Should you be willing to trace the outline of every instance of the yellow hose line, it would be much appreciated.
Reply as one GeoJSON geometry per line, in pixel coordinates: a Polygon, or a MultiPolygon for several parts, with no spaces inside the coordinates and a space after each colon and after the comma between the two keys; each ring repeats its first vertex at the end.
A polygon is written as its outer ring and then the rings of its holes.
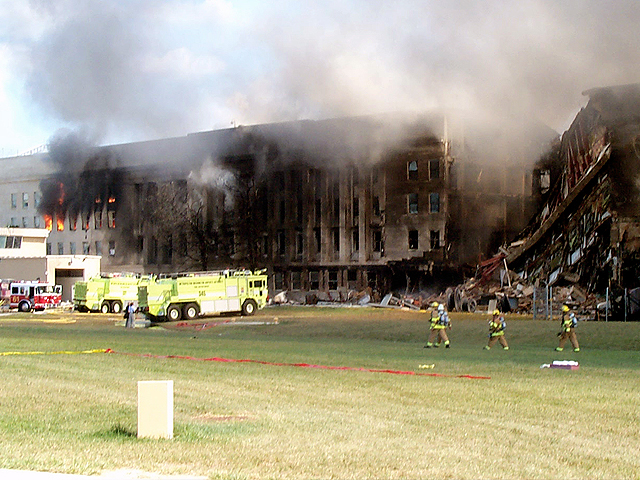
{"type": "Polygon", "coordinates": [[[0,356],[19,355],[44,355],[67,354],[81,354],[102,353],[106,353],[108,349],[94,349],[96,350],[72,351],[64,351],[44,352],[40,351],[24,352],[0,352],[0,356]]]}

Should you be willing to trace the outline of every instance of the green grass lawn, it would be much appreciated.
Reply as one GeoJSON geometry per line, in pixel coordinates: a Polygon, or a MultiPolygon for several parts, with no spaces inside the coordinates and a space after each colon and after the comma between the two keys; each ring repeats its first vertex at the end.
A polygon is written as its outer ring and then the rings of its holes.
{"type": "Polygon", "coordinates": [[[640,467],[640,323],[581,323],[577,329],[582,351],[556,353],[558,323],[508,317],[507,338],[512,349],[481,350],[487,340],[487,316],[453,314],[452,349],[424,349],[428,325],[426,314],[396,310],[369,309],[269,308],[248,319],[230,317],[199,319],[208,328],[198,329],[169,324],[147,329],[124,330],[118,317],[86,314],[0,315],[0,352],[73,351],[108,348],[121,353],[188,356],[203,359],[214,357],[435,373],[444,376],[424,376],[162,358],[113,353],[0,356],[0,467],[91,474],[122,469],[136,469],[156,473],[201,475],[216,479],[407,478],[637,478],[640,467]],[[137,382],[141,380],[174,380],[175,416],[174,440],[137,439],[137,382]],[[541,364],[570,359],[580,362],[579,370],[540,369],[541,364]],[[491,379],[462,378],[457,375],[487,376],[491,379]],[[434,369],[418,368],[433,363],[434,369]]]}

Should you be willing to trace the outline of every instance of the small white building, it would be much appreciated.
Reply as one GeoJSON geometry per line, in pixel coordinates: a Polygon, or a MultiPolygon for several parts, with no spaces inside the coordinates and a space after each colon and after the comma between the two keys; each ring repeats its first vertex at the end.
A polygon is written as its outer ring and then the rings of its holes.
{"type": "Polygon", "coordinates": [[[85,280],[100,273],[100,267],[101,257],[89,255],[46,255],[49,232],[47,229],[33,228],[10,228],[0,227],[0,278],[11,280],[35,280],[39,279],[44,282],[62,285],[63,289],[62,299],[67,302],[72,300],[72,288],[76,281],[85,280]]]}

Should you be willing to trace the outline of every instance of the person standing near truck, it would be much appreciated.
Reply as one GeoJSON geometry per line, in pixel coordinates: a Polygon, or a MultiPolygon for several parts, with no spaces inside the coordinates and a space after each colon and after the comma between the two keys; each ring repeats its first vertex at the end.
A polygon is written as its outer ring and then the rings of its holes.
{"type": "Polygon", "coordinates": [[[126,307],[125,310],[125,316],[126,320],[125,325],[126,328],[134,328],[135,326],[135,309],[132,302],[129,302],[126,307]]]}

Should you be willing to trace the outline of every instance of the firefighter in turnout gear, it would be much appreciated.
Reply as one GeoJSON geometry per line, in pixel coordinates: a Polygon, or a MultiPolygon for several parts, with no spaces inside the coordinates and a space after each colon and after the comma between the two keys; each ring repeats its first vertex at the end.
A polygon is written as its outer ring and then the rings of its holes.
{"type": "Polygon", "coordinates": [[[441,341],[443,342],[446,348],[450,348],[450,343],[446,331],[447,327],[451,330],[451,324],[447,313],[443,304],[438,304],[437,310],[433,309],[431,316],[431,328],[427,343],[424,348],[439,347],[441,341]]]}
{"type": "Polygon", "coordinates": [[[563,305],[562,309],[561,326],[561,332],[557,333],[560,338],[558,347],[556,347],[555,351],[563,351],[567,339],[569,339],[573,347],[573,352],[579,352],[580,348],[575,331],[577,324],[577,319],[574,313],[570,311],[569,307],[567,305],[563,305]]]}
{"type": "Polygon", "coordinates": [[[506,323],[504,318],[497,309],[493,311],[493,315],[489,322],[489,339],[488,344],[483,349],[488,350],[498,341],[503,348],[503,350],[509,350],[509,347],[505,338],[504,332],[506,327],[506,323]]]}

